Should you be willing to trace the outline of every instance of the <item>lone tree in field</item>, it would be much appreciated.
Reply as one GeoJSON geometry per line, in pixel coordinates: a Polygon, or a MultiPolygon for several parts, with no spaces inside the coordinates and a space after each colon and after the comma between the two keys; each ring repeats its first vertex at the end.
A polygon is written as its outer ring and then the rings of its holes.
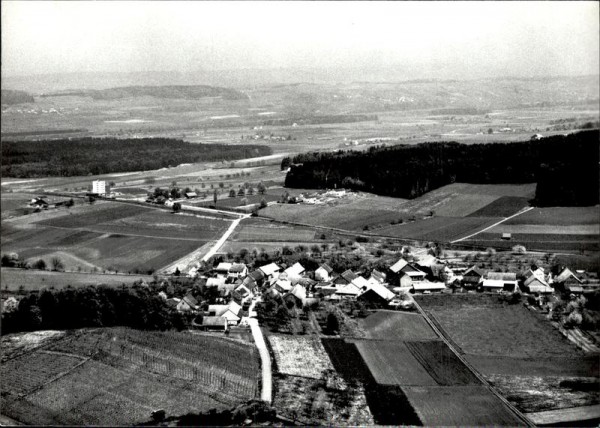
{"type": "Polygon", "coordinates": [[[64,270],[64,265],[61,259],[57,257],[53,257],[51,260],[52,270],[56,271],[60,271],[64,270]]]}
{"type": "Polygon", "coordinates": [[[43,259],[39,259],[39,260],[35,262],[33,266],[35,270],[36,269],[41,270],[46,270],[47,266],[46,267],[46,263],[43,259]]]}
{"type": "Polygon", "coordinates": [[[215,188],[213,195],[213,199],[215,207],[216,207],[217,203],[217,192],[215,188]]]}
{"type": "Polygon", "coordinates": [[[230,198],[234,198],[236,195],[236,193],[234,189],[231,189],[229,192],[229,196],[230,198]]]}
{"type": "Polygon", "coordinates": [[[181,209],[181,203],[177,202],[175,202],[172,207],[173,212],[176,213],[180,211],[181,209]]]}
{"type": "Polygon", "coordinates": [[[260,206],[261,210],[262,208],[266,208],[267,207],[267,203],[265,199],[263,197],[260,202],[259,208],[260,206]]]}
{"type": "Polygon", "coordinates": [[[260,195],[261,193],[261,195],[265,193],[266,189],[263,183],[261,181],[257,186],[257,190],[260,195]]]}

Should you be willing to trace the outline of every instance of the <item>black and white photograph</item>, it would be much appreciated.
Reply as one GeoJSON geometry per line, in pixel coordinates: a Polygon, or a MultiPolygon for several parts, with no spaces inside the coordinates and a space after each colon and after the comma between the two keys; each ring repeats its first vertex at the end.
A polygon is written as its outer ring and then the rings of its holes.
{"type": "Polygon", "coordinates": [[[1,0],[0,426],[251,426],[598,427],[600,421],[600,1],[52,1],[1,0]]]}

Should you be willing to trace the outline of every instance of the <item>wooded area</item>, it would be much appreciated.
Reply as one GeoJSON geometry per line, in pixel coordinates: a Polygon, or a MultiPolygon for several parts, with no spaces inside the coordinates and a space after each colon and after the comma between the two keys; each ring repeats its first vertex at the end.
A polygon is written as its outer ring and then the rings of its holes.
{"type": "Polygon", "coordinates": [[[143,171],[176,166],[183,163],[232,160],[270,155],[273,151],[267,146],[255,145],[194,144],[175,139],[159,138],[126,139],[108,138],[82,138],[72,139],[29,141],[7,141],[2,143],[2,165],[1,172],[3,177],[31,178],[51,176],[71,176],[94,175],[118,172],[143,171]]]}
{"type": "MultiPolygon", "coordinates": [[[[336,188],[341,187],[384,195],[412,199],[437,188],[455,182],[494,184],[538,183],[535,202],[539,206],[559,205],[581,206],[598,204],[599,198],[599,133],[597,129],[566,135],[553,136],[534,141],[467,145],[454,142],[425,143],[416,145],[378,146],[363,152],[354,151],[316,152],[297,155],[291,161],[292,167],[285,180],[286,187],[301,188],[336,188]]],[[[290,164],[290,158],[282,160],[282,168],[290,164]]]]}

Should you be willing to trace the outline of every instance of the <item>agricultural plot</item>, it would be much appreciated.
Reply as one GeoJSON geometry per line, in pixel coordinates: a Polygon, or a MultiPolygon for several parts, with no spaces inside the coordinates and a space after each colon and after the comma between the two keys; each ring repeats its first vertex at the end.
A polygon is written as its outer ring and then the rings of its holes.
{"type": "Polygon", "coordinates": [[[506,225],[552,225],[559,226],[582,225],[597,225],[599,221],[598,214],[600,206],[592,206],[590,207],[561,207],[535,208],[523,214],[506,221],[506,225]]]}
{"type": "Polygon", "coordinates": [[[580,356],[581,354],[575,347],[545,320],[534,314],[520,304],[510,305],[501,301],[498,295],[446,295],[442,296],[420,296],[416,297],[422,306],[461,349],[466,354],[519,357],[580,356]]]}
{"type": "Polygon", "coordinates": [[[275,224],[271,224],[264,222],[261,224],[247,224],[243,221],[233,237],[233,240],[239,241],[260,242],[270,241],[279,242],[309,242],[315,239],[315,231],[310,229],[275,224]]]}
{"type": "Polygon", "coordinates": [[[413,355],[405,343],[400,341],[385,341],[363,340],[357,340],[353,342],[377,383],[385,385],[394,385],[433,386],[438,384],[434,379],[413,355]]]}
{"type": "Polygon", "coordinates": [[[420,314],[416,314],[391,311],[379,311],[361,320],[360,319],[361,327],[365,330],[367,338],[372,339],[401,341],[414,340],[434,340],[439,339],[435,333],[420,314]]]}
{"type": "Polygon", "coordinates": [[[402,388],[410,403],[424,426],[521,426],[525,424],[518,418],[494,395],[485,386],[468,386],[419,387],[408,387],[402,388]]]}
{"type": "Polygon", "coordinates": [[[524,208],[529,206],[529,200],[528,198],[512,196],[503,196],[478,210],[471,213],[468,217],[507,217],[512,215],[524,208]]]}
{"type": "Polygon", "coordinates": [[[461,244],[476,246],[480,248],[492,247],[502,249],[510,249],[516,245],[522,245],[528,250],[543,251],[547,252],[554,251],[585,252],[583,251],[600,251],[600,235],[570,234],[513,234],[510,240],[502,240],[500,234],[490,233],[486,232],[477,235],[467,240],[461,242],[461,244]]]}
{"type": "Polygon", "coordinates": [[[191,412],[201,412],[212,408],[223,409],[255,397],[258,391],[258,360],[253,346],[222,338],[173,332],[143,332],[120,328],[78,332],[66,336],[29,353],[9,361],[14,372],[4,377],[2,387],[7,391],[2,400],[3,413],[24,423],[43,424],[114,425],[130,425],[148,421],[153,410],[163,407],[169,415],[179,415],[191,412]]]}
{"type": "Polygon", "coordinates": [[[480,217],[433,217],[430,218],[383,228],[376,231],[377,234],[396,237],[432,241],[451,241],[478,231],[498,221],[500,218],[480,217]]]}
{"type": "Polygon", "coordinates": [[[22,287],[26,290],[40,290],[44,288],[51,288],[60,289],[69,286],[77,287],[81,286],[96,285],[120,286],[123,284],[130,284],[141,279],[147,282],[154,280],[151,276],[143,275],[98,274],[67,272],[57,272],[34,270],[28,270],[8,268],[2,268],[0,278],[0,288],[5,292],[16,292],[22,287]]]}
{"type": "Polygon", "coordinates": [[[333,366],[322,344],[317,338],[292,336],[274,335],[269,335],[268,339],[275,357],[278,372],[284,374],[304,377],[318,379],[322,378],[324,371],[333,370],[333,366]]]}

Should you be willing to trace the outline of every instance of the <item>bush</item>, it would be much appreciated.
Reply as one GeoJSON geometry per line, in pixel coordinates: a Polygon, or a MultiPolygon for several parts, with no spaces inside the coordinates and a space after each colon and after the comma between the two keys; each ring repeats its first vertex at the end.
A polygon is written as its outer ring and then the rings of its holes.
{"type": "Polygon", "coordinates": [[[40,259],[34,263],[33,268],[35,269],[42,270],[46,270],[47,266],[46,267],[46,262],[42,259],[40,259]]]}

